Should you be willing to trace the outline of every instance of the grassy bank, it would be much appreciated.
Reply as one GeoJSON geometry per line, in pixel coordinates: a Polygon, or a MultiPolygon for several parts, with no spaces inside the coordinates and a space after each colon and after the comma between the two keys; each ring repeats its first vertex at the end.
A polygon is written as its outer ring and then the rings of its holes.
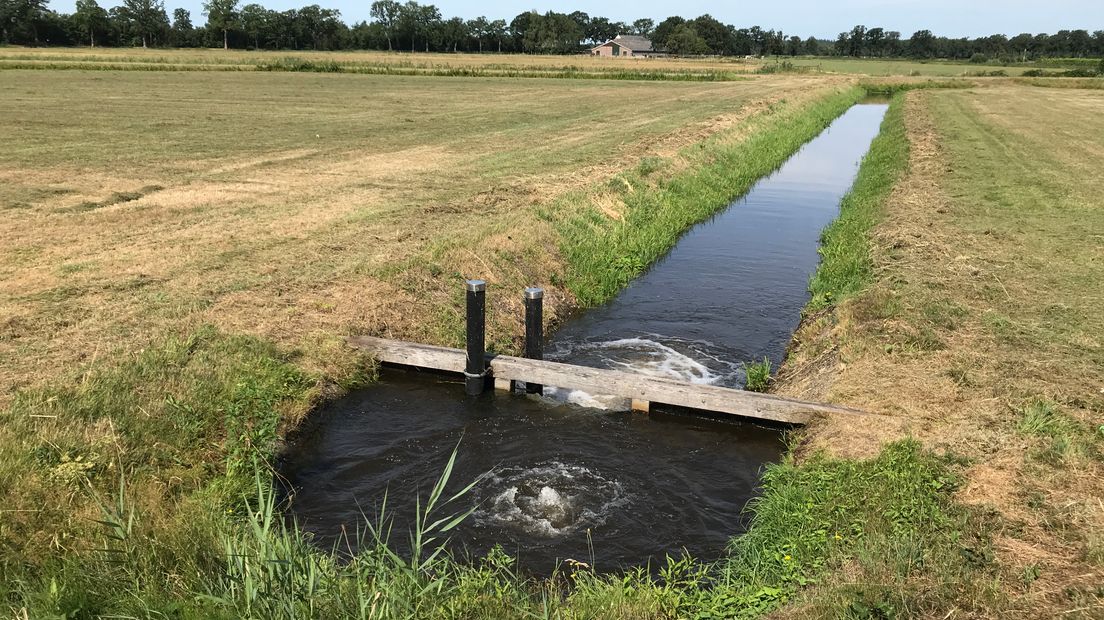
{"type": "MultiPolygon", "coordinates": [[[[961,485],[952,496],[965,517],[960,541],[980,534],[982,543],[957,568],[936,560],[919,562],[913,580],[887,579],[887,561],[829,574],[791,609],[797,617],[827,601],[854,602],[858,591],[875,592],[902,616],[1098,617],[1103,599],[1100,531],[1104,510],[1096,500],[1101,494],[1102,403],[1099,390],[1104,315],[1091,283],[1100,281],[1099,205],[1093,199],[1100,179],[1088,170],[1104,134],[1099,115],[1104,98],[1095,90],[1001,87],[917,91],[896,102],[868,163],[876,162],[881,148],[890,157],[862,172],[838,222],[825,233],[824,262],[812,286],[817,294],[783,371],[777,390],[790,395],[841,402],[888,415],[861,426],[829,418],[810,427],[801,455],[821,450],[841,458],[862,459],[878,453],[884,443],[909,435],[926,447],[958,456],[961,485]],[[916,583],[957,585],[947,591],[916,589],[916,583]]],[[[918,531],[915,546],[938,555],[948,546],[918,531]]],[[[858,599],[868,618],[893,616],[858,599]]],[[[888,546],[874,555],[893,557],[888,546]]]]}
{"type": "Polygon", "coordinates": [[[873,260],[870,253],[868,235],[873,225],[882,219],[886,201],[896,182],[907,166],[908,158],[908,144],[904,123],[903,96],[897,95],[891,102],[880,132],[873,142],[851,189],[841,203],[839,216],[822,232],[819,252],[822,260],[810,282],[811,299],[807,311],[816,311],[864,288],[868,285],[873,274],[873,260]]]}
{"type": "Polygon", "coordinates": [[[734,197],[744,194],[755,181],[778,168],[794,151],[825,129],[837,117],[866,94],[862,88],[851,88],[828,97],[807,108],[782,107],[768,109],[766,119],[746,139],[732,142],[722,135],[690,147],[692,151],[679,154],[680,161],[652,157],[612,179],[598,195],[569,195],[562,200],[576,206],[581,200],[589,204],[585,209],[571,208],[564,217],[553,205],[548,216],[555,221],[563,242],[562,251],[569,265],[564,282],[581,303],[594,306],[610,299],[656,260],[664,255],[687,229],[730,204],[734,197]]]}

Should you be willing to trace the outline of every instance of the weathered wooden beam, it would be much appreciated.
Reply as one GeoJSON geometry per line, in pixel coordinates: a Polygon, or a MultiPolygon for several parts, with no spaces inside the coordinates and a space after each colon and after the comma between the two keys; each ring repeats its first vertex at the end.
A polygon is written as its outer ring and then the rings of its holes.
{"type": "MultiPolygon", "coordinates": [[[[649,403],[657,403],[784,423],[805,424],[815,413],[857,415],[870,415],[859,410],[710,385],[693,384],[673,379],[654,377],[615,370],[593,368],[542,360],[534,360],[502,355],[488,356],[490,367],[496,380],[519,381],[580,390],[599,395],[611,395],[649,403]]],[[[463,373],[465,366],[465,352],[461,350],[366,336],[349,338],[350,344],[368,352],[381,362],[458,373],[463,373]]]]}

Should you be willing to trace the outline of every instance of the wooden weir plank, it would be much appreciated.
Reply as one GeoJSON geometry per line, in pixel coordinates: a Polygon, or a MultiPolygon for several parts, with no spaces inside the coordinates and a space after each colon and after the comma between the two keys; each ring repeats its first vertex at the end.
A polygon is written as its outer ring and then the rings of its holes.
{"type": "MultiPolygon", "coordinates": [[[[693,384],[673,379],[646,376],[622,371],[593,368],[542,360],[534,360],[502,355],[487,355],[495,379],[499,381],[515,380],[586,391],[593,394],[610,395],[646,402],[665,404],[791,424],[806,424],[815,413],[858,415],[870,415],[859,410],[710,385],[693,384]]],[[[371,354],[380,362],[462,373],[465,366],[465,352],[461,350],[366,336],[349,338],[350,344],[371,354]]]]}

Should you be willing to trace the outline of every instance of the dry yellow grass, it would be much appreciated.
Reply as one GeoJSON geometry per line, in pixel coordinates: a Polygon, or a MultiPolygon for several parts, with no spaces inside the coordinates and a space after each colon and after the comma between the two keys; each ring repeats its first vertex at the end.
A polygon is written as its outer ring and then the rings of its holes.
{"type": "Polygon", "coordinates": [[[455,290],[462,276],[482,276],[500,287],[492,320],[499,343],[515,335],[514,288],[534,282],[550,287],[553,316],[566,297],[549,281],[561,266],[554,236],[536,216],[535,208],[566,191],[591,185],[649,156],[670,156],[686,145],[718,131],[733,130],[772,102],[809,100],[836,82],[772,77],[746,82],[697,84],[600,81],[413,78],[307,74],[4,72],[9,87],[0,92],[0,141],[10,146],[0,153],[0,200],[6,222],[0,267],[0,379],[6,400],[13,391],[68,372],[91,360],[113,359],[169,331],[184,332],[206,323],[263,337],[304,352],[306,367],[337,373],[341,336],[359,331],[445,342],[454,331],[455,290]]]}
{"type": "Polygon", "coordinates": [[[429,69],[548,70],[574,68],[582,72],[635,71],[661,72],[680,71],[694,72],[719,71],[740,73],[753,71],[764,63],[759,59],[727,58],[619,58],[582,55],[560,55],[384,52],[378,51],[263,51],[194,49],[85,48],[7,48],[0,51],[0,66],[7,62],[31,62],[45,65],[57,63],[118,64],[122,63],[153,66],[214,67],[247,67],[291,57],[316,62],[332,61],[357,66],[399,67],[429,69]]]}
{"type": "Polygon", "coordinates": [[[824,449],[844,457],[870,456],[887,440],[913,434],[930,446],[971,459],[959,500],[1001,519],[994,543],[1008,599],[985,614],[1006,617],[1099,617],[1104,579],[1104,467],[1099,446],[1104,435],[1104,288],[1104,215],[1099,200],[1104,184],[1098,170],[1104,139],[1104,92],[1000,86],[990,89],[910,92],[906,116],[911,150],[908,172],[890,197],[884,222],[873,231],[875,281],[867,292],[841,305],[835,314],[811,318],[801,330],[781,388],[785,393],[845,403],[892,415],[882,423],[857,428],[843,420],[829,420],[811,428],[805,451],[824,449]]]}

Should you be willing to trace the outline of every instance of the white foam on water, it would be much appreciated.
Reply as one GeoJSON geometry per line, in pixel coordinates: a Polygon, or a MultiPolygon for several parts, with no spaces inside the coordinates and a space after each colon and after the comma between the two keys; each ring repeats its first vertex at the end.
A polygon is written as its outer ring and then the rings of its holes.
{"type": "Polygon", "coordinates": [[[553,461],[528,468],[505,468],[492,473],[480,493],[489,498],[474,515],[477,521],[486,524],[506,525],[532,535],[544,537],[557,537],[585,528],[595,527],[605,521],[611,510],[626,503],[627,499],[619,482],[608,479],[585,467],[553,461]]]}
{"type": "MultiPolygon", "coordinates": [[[[703,357],[713,361],[715,366],[723,367],[725,372],[718,371],[691,356],[661,342],[647,338],[625,338],[609,341],[573,343],[562,347],[556,354],[557,359],[568,359],[574,354],[599,354],[604,367],[622,370],[648,376],[678,379],[696,384],[709,385],[721,383],[739,375],[741,371],[737,365],[723,360],[707,352],[710,343],[687,341],[677,341],[681,346],[699,357],[703,357]]],[[[549,386],[545,388],[544,395],[557,401],[588,408],[605,409],[627,409],[631,405],[628,398],[592,394],[584,391],[558,388],[549,386]]]]}

